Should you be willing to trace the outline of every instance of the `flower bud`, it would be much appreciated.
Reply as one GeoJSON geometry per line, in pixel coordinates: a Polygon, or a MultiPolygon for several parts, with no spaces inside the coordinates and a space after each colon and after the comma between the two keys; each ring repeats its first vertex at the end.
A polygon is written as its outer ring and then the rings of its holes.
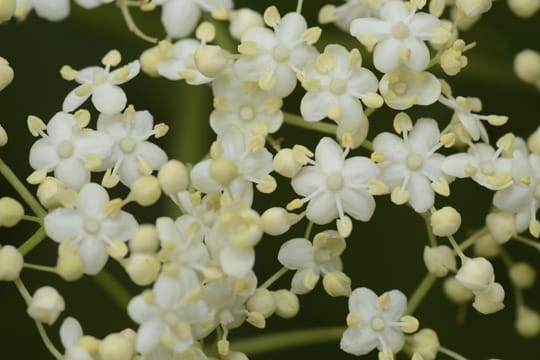
{"type": "Polygon", "coordinates": [[[248,8],[242,8],[235,11],[231,12],[230,17],[230,22],[229,31],[231,35],[234,39],[239,40],[244,32],[249,29],[255,27],[264,27],[264,23],[262,15],[255,11],[248,8]]]}
{"type": "Polygon", "coordinates": [[[53,177],[46,177],[39,185],[37,190],[37,194],[38,198],[42,205],[49,209],[56,207],[60,205],[57,196],[65,190],[63,183],[59,180],[53,177]]]}
{"type": "Polygon", "coordinates": [[[291,178],[295,176],[299,172],[302,167],[302,165],[297,159],[292,149],[286,148],[287,149],[282,149],[274,156],[273,163],[274,170],[279,174],[285,177],[291,178]]]}
{"type": "Polygon", "coordinates": [[[480,257],[475,258],[465,258],[462,263],[462,265],[455,278],[464,286],[474,292],[486,290],[494,281],[494,271],[490,262],[484,258],[480,257]]]}
{"type": "Polygon", "coordinates": [[[525,49],[520,52],[515,56],[513,65],[514,71],[519,78],[523,81],[527,83],[535,83],[540,77],[540,54],[534,50],[529,49],[525,49]]]}
{"type": "Polygon", "coordinates": [[[528,137],[527,141],[527,145],[530,151],[535,154],[540,156],[540,127],[538,127],[535,132],[534,132],[528,137]]]}
{"type": "Polygon", "coordinates": [[[336,138],[340,141],[342,145],[347,146],[353,149],[359,148],[366,138],[369,128],[369,123],[367,117],[364,116],[361,121],[359,127],[353,130],[346,129],[339,125],[336,131],[336,138]]]}
{"type": "Polygon", "coordinates": [[[22,218],[24,214],[24,209],[20,203],[16,200],[12,198],[8,197],[4,197],[0,199],[0,226],[11,227],[15,226],[22,218]]]}
{"type": "Polygon", "coordinates": [[[84,272],[84,262],[81,256],[76,253],[76,248],[72,248],[68,249],[62,245],[61,245],[59,249],[59,253],[55,269],[57,274],[65,280],[68,281],[74,281],[79,279],[83,276],[84,272]]]}
{"type": "Polygon", "coordinates": [[[7,133],[4,128],[0,125],[0,147],[4,146],[6,145],[8,141],[8,137],[7,133]]]}
{"type": "Polygon", "coordinates": [[[297,222],[301,219],[301,216],[292,213],[288,213],[285,209],[278,207],[274,207],[266,210],[261,216],[262,223],[262,227],[264,232],[270,235],[279,235],[283,234],[289,230],[291,225],[295,224],[297,222]]]}
{"type": "Polygon", "coordinates": [[[177,160],[171,160],[160,167],[157,177],[161,187],[163,191],[166,195],[175,195],[182,191],[186,190],[189,183],[188,172],[184,164],[177,160]]]}
{"type": "Polygon", "coordinates": [[[232,160],[224,158],[219,158],[212,161],[210,167],[210,177],[220,184],[224,186],[228,186],[238,175],[238,170],[235,162],[232,160]]]}
{"type": "Polygon", "coordinates": [[[133,358],[134,349],[133,345],[126,337],[121,334],[111,334],[104,338],[99,344],[98,353],[100,359],[105,360],[129,360],[133,358]]]}
{"type": "Polygon", "coordinates": [[[258,288],[252,296],[248,300],[246,304],[248,311],[253,312],[257,312],[261,314],[266,318],[272,315],[276,309],[276,302],[273,295],[269,290],[262,288],[258,288]]]}
{"type": "Polygon", "coordinates": [[[273,293],[274,298],[276,303],[276,314],[280,317],[286,319],[292,318],[296,316],[298,312],[300,307],[299,302],[297,295],[285,289],[281,289],[273,293]]]}
{"type": "Polygon", "coordinates": [[[453,302],[457,304],[463,304],[468,302],[472,300],[474,296],[474,294],[453,277],[448,277],[445,281],[443,285],[443,289],[446,296],[453,302]]]}
{"type": "Polygon", "coordinates": [[[161,189],[158,181],[156,177],[149,175],[145,175],[147,176],[142,176],[133,182],[130,188],[131,190],[128,199],[133,200],[142,206],[148,206],[152,205],[157,202],[161,195],[161,189]]]}
{"type": "Polygon", "coordinates": [[[159,244],[159,240],[157,231],[154,225],[150,224],[143,224],[138,227],[135,231],[134,235],[129,241],[129,248],[131,252],[136,253],[145,253],[152,254],[156,252],[158,248],[159,244]]]}
{"type": "Polygon", "coordinates": [[[326,274],[323,278],[323,286],[325,290],[329,295],[333,297],[344,296],[348,296],[352,293],[351,284],[351,280],[345,273],[338,271],[334,271],[326,274]]]}
{"type": "Polygon", "coordinates": [[[481,313],[486,314],[490,314],[502,310],[504,306],[503,302],[505,294],[504,288],[498,283],[493,282],[486,290],[481,292],[477,292],[473,304],[474,308],[481,313]]]}
{"type": "Polygon", "coordinates": [[[35,320],[51,325],[54,323],[60,314],[65,308],[65,303],[63,297],[53,287],[47,286],[43,286],[36,291],[33,296],[29,306],[27,309],[27,313],[35,320]]]}
{"type": "Polygon", "coordinates": [[[209,78],[215,78],[219,73],[225,69],[229,61],[226,52],[220,47],[216,45],[202,45],[197,48],[194,54],[194,59],[195,65],[201,74],[209,78]]]}
{"type": "Polygon", "coordinates": [[[508,0],[508,5],[512,12],[517,16],[523,18],[527,18],[533,16],[538,10],[540,6],[540,0],[508,0]]]}
{"type": "Polygon", "coordinates": [[[519,306],[517,310],[517,314],[514,325],[519,335],[523,337],[528,338],[536,337],[540,332],[540,314],[537,312],[527,307],[523,306],[519,306]]]}
{"type": "Polygon", "coordinates": [[[486,223],[490,233],[493,238],[498,244],[502,244],[510,240],[516,232],[515,222],[515,218],[514,214],[506,212],[490,213],[486,218],[486,223]]]}
{"type": "Polygon", "coordinates": [[[496,243],[492,236],[489,234],[485,234],[477,239],[474,244],[474,252],[476,256],[488,258],[493,258],[497,257],[500,253],[500,245],[496,243]]]}
{"type": "Polygon", "coordinates": [[[160,75],[157,69],[157,66],[163,59],[161,52],[157,46],[148,49],[144,51],[141,55],[139,61],[140,59],[141,68],[143,72],[150,76],[155,77],[159,77],[160,75]]]}
{"type": "Polygon", "coordinates": [[[437,336],[436,332],[431,329],[422,329],[411,337],[411,350],[416,353],[420,354],[424,360],[435,360],[440,347],[440,343],[437,336]]]}
{"type": "Polygon", "coordinates": [[[509,272],[509,276],[514,286],[520,289],[524,289],[533,287],[536,279],[536,272],[534,268],[528,264],[524,262],[517,262],[510,267],[509,272]]]}
{"type": "Polygon", "coordinates": [[[447,275],[449,270],[456,271],[456,262],[454,254],[452,250],[447,246],[441,245],[443,246],[439,246],[431,248],[427,246],[424,248],[424,252],[423,257],[425,264],[429,272],[439,277],[443,277],[447,275]]]}
{"type": "Polygon", "coordinates": [[[491,8],[492,2],[491,0],[456,0],[456,7],[461,11],[468,17],[476,17],[486,12],[491,8]]]}
{"type": "Polygon", "coordinates": [[[1,91],[11,83],[14,77],[14,73],[7,60],[1,57],[0,58],[0,91],[1,91]]]}
{"type": "Polygon", "coordinates": [[[459,228],[461,224],[461,217],[459,213],[452,207],[446,206],[434,212],[431,216],[431,227],[433,232],[436,236],[443,237],[450,236],[454,234],[459,228]]]}
{"type": "Polygon", "coordinates": [[[16,6],[16,0],[4,0],[0,1],[0,23],[5,22],[11,19],[15,12],[16,6]]]}
{"type": "Polygon", "coordinates": [[[24,262],[23,257],[16,248],[10,245],[6,245],[0,249],[0,281],[12,281],[17,279],[23,267],[24,262]]]}
{"type": "Polygon", "coordinates": [[[133,282],[138,285],[143,286],[149,285],[154,282],[159,274],[161,268],[161,264],[157,256],[143,253],[133,253],[123,264],[124,268],[133,282]]]}

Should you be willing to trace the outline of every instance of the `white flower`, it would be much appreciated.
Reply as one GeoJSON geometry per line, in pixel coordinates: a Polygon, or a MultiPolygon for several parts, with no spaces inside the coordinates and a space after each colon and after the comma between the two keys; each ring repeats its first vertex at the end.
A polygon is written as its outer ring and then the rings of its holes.
{"type": "Polygon", "coordinates": [[[153,117],[148,111],[126,112],[123,114],[108,115],[102,114],[98,117],[97,125],[97,130],[107,134],[112,138],[114,142],[112,153],[104,166],[112,168],[109,172],[108,175],[114,178],[118,175],[120,181],[125,185],[129,186],[142,175],[147,175],[153,170],[159,169],[167,160],[167,156],[165,152],[155,144],[145,141],[151,136],[156,135],[156,131],[153,127],[153,117]]]}
{"type": "Polygon", "coordinates": [[[53,1],[47,0],[16,0],[16,6],[15,17],[20,20],[24,20],[30,11],[33,9],[39,17],[55,22],[63,20],[69,15],[70,9],[70,5],[69,0],[57,0],[53,1]]]}
{"type": "Polygon", "coordinates": [[[84,273],[92,275],[97,274],[104,266],[108,258],[108,251],[114,255],[127,249],[123,243],[130,239],[138,225],[136,220],[132,215],[122,211],[115,217],[110,216],[105,207],[109,200],[108,192],[102,187],[93,183],[89,183],[82,188],[79,194],[79,200],[74,209],[58,208],[48,214],[44,220],[45,231],[50,238],[58,243],[67,241],[78,246],[77,253],[82,257],[85,266],[84,273]]]}
{"type": "Polygon", "coordinates": [[[299,13],[288,13],[281,19],[271,25],[274,31],[261,27],[253,27],[243,33],[239,50],[242,55],[232,67],[240,79],[250,81],[257,81],[263,90],[271,91],[279,97],[286,97],[293,91],[296,85],[296,74],[311,60],[317,55],[316,49],[311,45],[311,41],[305,37],[308,30],[306,20],[299,13]]]}
{"type": "Polygon", "coordinates": [[[326,231],[315,236],[313,242],[303,238],[295,238],[284,243],[281,247],[278,254],[278,261],[289,269],[297,270],[292,280],[292,291],[298,294],[305,294],[313,289],[321,275],[336,271],[342,271],[342,263],[340,257],[346,246],[344,238],[339,235],[336,231],[326,231]]]}
{"type": "Polygon", "coordinates": [[[80,6],[86,9],[92,9],[104,4],[112,3],[115,0],[75,0],[76,3],[80,6]]]}
{"type": "Polygon", "coordinates": [[[248,83],[240,81],[233,73],[218,77],[212,84],[214,96],[214,105],[215,109],[210,115],[210,124],[213,130],[217,133],[223,132],[225,128],[231,125],[237,126],[247,132],[253,132],[252,128],[258,126],[264,126],[268,133],[274,133],[281,127],[283,120],[283,112],[281,111],[282,99],[268,92],[260,90],[255,83],[248,83]]]}
{"type": "Polygon", "coordinates": [[[161,21],[165,28],[168,35],[174,38],[180,38],[185,37],[193,31],[199,22],[201,14],[201,10],[215,14],[232,9],[233,5],[233,0],[154,0],[155,5],[162,5],[161,21]]]}
{"type": "Polygon", "coordinates": [[[301,201],[304,203],[309,202],[306,214],[308,219],[318,224],[327,224],[338,217],[343,221],[346,213],[358,220],[367,221],[371,218],[375,208],[375,201],[369,191],[368,182],[379,175],[379,168],[367,158],[358,156],[346,159],[345,158],[349,150],[344,150],[331,138],[326,137],[321,139],[315,150],[315,161],[310,160],[310,165],[303,167],[299,173],[292,178],[291,184],[295,192],[304,197],[301,201]]]}
{"type": "Polygon", "coordinates": [[[192,330],[192,326],[209,320],[208,306],[200,297],[200,284],[194,272],[187,270],[178,272],[178,277],[172,277],[162,274],[155,283],[151,292],[146,292],[133,298],[129,303],[127,310],[130,317],[140,325],[137,334],[136,347],[137,351],[144,354],[153,350],[161,343],[170,350],[179,353],[183,352],[190,348],[194,341],[192,330]]]}
{"type": "Polygon", "coordinates": [[[409,202],[416,212],[423,213],[433,206],[435,198],[434,190],[447,197],[449,193],[448,184],[449,179],[442,173],[441,166],[444,156],[435,152],[443,145],[439,142],[440,134],[437,123],[434,119],[420,118],[409,132],[406,127],[401,128],[402,138],[390,133],[384,132],[376,136],[373,142],[374,151],[384,154],[384,160],[380,165],[381,171],[380,178],[389,188],[393,189],[392,200],[399,204],[409,202]]]}
{"type": "Polygon", "coordinates": [[[126,105],[127,100],[125,92],[118,85],[125,83],[137,75],[140,70],[140,64],[138,60],[133,61],[126,65],[111,72],[111,66],[116,66],[121,62],[121,57],[117,50],[113,50],[105,55],[101,62],[106,66],[104,68],[96,66],[89,67],[76,71],[68,67],[64,67],[61,72],[66,80],[75,80],[80,85],[68,94],[63,103],[63,111],[70,112],[76,109],[90,97],[92,98],[92,102],[99,112],[111,115],[121,112],[126,105]]]}
{"type": "Polygon", "coordinates": [[[432,74],[426,71],[421,72],[402,66],[395,71],[385,74],[381,79],[379,83],[379,90],[386,103],[390,108],[398,110],[404,110],[409,108],[416,104],[419,105],[430,105],[438,100],[441,92],[441,85],[439,80],[432,74]]]}
{"type": "Polygon", "coordinates": [[[157,70],[160,75],[170,80],[177,80],[184,79],[189,85],[198,85],[208,83],[213,80],[200,73],[195,64],[194,56],[196,51],[201,45],[200,41],[193,39],[184,39],[172,44],[166,41],[160,42],[158,46],[161,58],[157,65],[157,70]]]}
{"type": "Polygon", "coordinates": [[[424,13],[416,13],[417,2],[414,3],[414,7],[411,11],[403,1],[391,1],[384,4],[380,10],[378,18],[371,17],[355,19],[351,24],[350,33],[355,36],[369,49],[374,48],[373,60],[376,68],[380,71],[385,73],[396,70],[402,63],[417,71],[425,70],[430,60],[429,50],[424,41],[435,40],[438,36],[443,37],[447,40],[446,34],[442,35],[441,21],[434,16],[424,13]]]}
{"type": "Polygon", "coordinates": [[[183,191],[178,194],[179,205],[184,210],[185,214],[184,216],[188,216],[193,221],[197,222],[200,226],[201,233],[205,236],[208,234],[216,219],[219,211],[221,194],[219,193],[211,193],[203,196],[200,192],[191,193],[187,191],[183,191]]]}
{"type": "Polygon", "coordinates": [[[29,160],[31,167],[36,170],[45,173],[53,171],[56,178],[64,183],[67,187],[77,190],[90,181],[90,169],[96,169],[109,154],[113,141],[105,134],[85,128],[70,114],[60,112],[55,114],[47,124],[47,135],[42,130],[39,134],[43,137],[30,148],[29,160]]]}
{"type": "Polygon", "coordinates": [[[363,116],[363,107],[359,99],[363,100],[368,106],[372,105],[372,100],[377,90],[377,79],[373,73],[367,69],[361,67],[362,58],[357,48],[350,52],[341,45],[330,44],[325,48],[324,53],[318,56],[316,60],[304,68],[301,74],[302,85],[308,91],[301,100],[301,114],[306,121],[319,121],[328,116],[339,124],[343,128],[353,131],[360,127],[363,116]]]}
{"type": "Polygon", "coordinates": [[[482,186],[492,190],[500,190],[511,186],[513,182],[512,175],[512,159],[500,157],[504,149],[501,145],[496,151],[490,145],[483,143],[470,143],[467,153],[460,153],[451,155],[445,158],[441,167],[444,172],[452,176],[463,178],[471,177],[476,182],[482,186]]]}
{"type": "Polygon", "coordinates": [[[344,332],[340,345],[342,350],[357,356],[366,354],[376,348],[385,354],[398,352],[404,346],[404,336],[401,327],[403,324],[400,320],[405,313],[407,302],[405,295],[400,290],[392,290],[383,294],[379,297],[372,291],[367,288],[363,287],[354,290],[349,298],[349,314],[347,318],[348,329],[344,332]]]}
{"type": "Polygon", "coordinates": [[[78,345],[78,341],[83,337],[83,333],[82,328],[79,322],[75,319],[71,317],[67,317],[63,322],[60,328],[60,340],[66,351],[64,356],[65,360],[92,360],[93,358],[86,350],[78,345]]]}
{"type": "Polygon", "coordinates": [[[356,19],[361,18],[365,18],[377,16],[381,6],[389,0],[346,0],[345,3],[338,6],[332,5],[327,5],[322,8],[319,14],[319,21],[322,23],[334,22],[337,27],[346,32],[349,32],[351,23],[356,19]]]}

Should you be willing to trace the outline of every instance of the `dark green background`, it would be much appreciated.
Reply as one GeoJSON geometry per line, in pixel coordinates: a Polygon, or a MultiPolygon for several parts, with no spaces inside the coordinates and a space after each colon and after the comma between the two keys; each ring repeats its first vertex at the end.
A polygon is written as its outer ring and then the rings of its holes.
{"type": "MultiPolygon", "coordinates": [[[[15,81],[0,94],[0,122],[9,133],[10,143],[0,150],[0,155],[24,179],[31,171],[27,162],[29,149],[34,140],[26,130],[26,118],[30,113],[47,120],[60,109],[64,97],[75,85],[60,78],[58,71],[63,64],[70,64],[76,69],[96,64],[109,49],[118,48],[126,61],[137,58],[148,45],[128,32],[118,9],[112,4],[88,12],[74,5],[71,17],[60,23],[50,23],[30,15],[26,22],[0,25],[0,55],[8,59],[15,71],[15,81]]],[[[508,125],[490,132],[493,138],[510,130],[524,137],[539,125],[538,112],[539,93],[534,88],[521,84],[512,73],[512,56],[522,48],[538,48],[539,16],[523,21],[512,15],[504,1],[497,1],[492,11],[477,25],[463,35],[467,42],[478,41],[478,46],[469,53],[470,66],[457,77],[448,79],[457,95],[482,97],[485,113],[506,114],[511,120],[508,125]]],[[[421,254],[427,241],[421,218],[405,207],[394,207],[385,196],[377,199],[377,208],[372,222],[356,225],[343,258],[346,272],[353,278],[353,287],[368,286],[378,293],[397,288],[410,295],[425,273],[421,254]]],[[[523,340],[513,330],[514,300],[511,291],[507,292],[505,311],[489,316],[481,316],[469,306],[465,325],[456,323],[456,307],[443,298],[439,281],[417,312],[422,326],[435,329],[444,345],[471,359],[540,359],[539,339],[523,340]]],[[[137,109],[148,109],[157,121],[169,123],[171,130],[166,138],[157,142],[168,148],[170,156],[188,162],[197,161],[205,154],[213,137],[206,120],[211,110],[211,93],[208,87],[189,87],[182,83],[150,78],[142,73],[123,87],[137,109]]],[[[126,315],[93,280],[87,277],[76,283],[64,283],[54,276],[25,269],[21,277],[31,291],[42,285],[49,284],[58,288],[65,297],[67,308],[63,316],[74,316],[82,322],[85,333],[100,337],[128,326],[135,326],[126,315]]],[[[32,322],[25,314],[25,307],[13,284],[0,283],[0,359],[50,359],[32,322]]],[[[305,327],[344,325],[347,312],[346,298],[330,299],[319,289],[301,298],[302,306],[299,316],[293,320],[269,319],[266,332],[305,327]]],[[[492,194],[469,181],[459,181],[452,185],[452,197],[437,204],[456,206],[464,218],[460,239],[469,231],[481,226],[491,203],[492,194]]],[[[285,358],[347,359],[352,357],[340,351],[335,343],[253,357],[259,359],[285,358]]],[[[276,258],[279,247],[286,239],[265,237],[259,246],[256,271],[262,281],[279,268],[276,258]]],[[[278,135],[283,138],[284,146],[302,143],[312,147],[321,139],[319,134],[284,126],[278,135]]],[[[1,243],[18,245],[34,230],[31,224],[21,224],[15,229],[0,229],[1,243]]],[[[56,245],[47,239],[26,261],[54,265],[56,245]]],[[[284,204],[293,197],[287,182],[281,181],[283,189],[278,196],[262,195],[256,203],[258,209],[284,204]]],[[[351,36],[339,32],[332,26],[325,26],[323,38],[318,45],[321,51],[325,43],[340,41],[348,47],[359,46],[351,36]]],[[[390,131],[394,111],[378,111],[371,118],[370,139],[381,130],[390,131]]],[[[282,14],[295,9],[295,1],[265,1],[236,1],[237,7],[250,6],[262,11],[268,5],[277,4],[282,14]]],[[[148,34],[163,36],[157,13],[151,14],[135,14],[139,24],[148,34]]],[[[440,106],[417,108],[410,112],[414,116],[430,116],[445,124],[452,113],[440,106]]],[[[511,243],[508,248],[514,258],[527,260],[538,269],[539,253],[511,243]]],[[[327,1],[305,0],[304,11],[310,25],[316,25],[317,10],[327,1]]],[[[135,294],[141,290],[131,285],[117,264],[110,262],[108,268],[135,294]]],[[[540,291],[538,287],[525,293],[525,302],[540,311],[540,291]]],[[[286,110],[297,114],[302,91],[298,89],[285,103],[286,110]]],[[[154,211],[129,206],[142,222],[153,222],[156,216],[154,211]]],[[[231,338],[264,333],[249,326],[233,332],[231,338]]],[[[504,266],[496,259],[497,281],[508,284],[504,266]]],[[[14,195],[4,179],[0,179],[0,196],[14,195]]],[[[291,237],[302,235],[305,223],[293,229],[291,237]]],[[[55,342],[61,318],[49,331],[55,342]]],[[[277,285],[286,288],[290,275],[277,285]]],[[[364,358],[376,359],[375,352],[364,358]]]]}

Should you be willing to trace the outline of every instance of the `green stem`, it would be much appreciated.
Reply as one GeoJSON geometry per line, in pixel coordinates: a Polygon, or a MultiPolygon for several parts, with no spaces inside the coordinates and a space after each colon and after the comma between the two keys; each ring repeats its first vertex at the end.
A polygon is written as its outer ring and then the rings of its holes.
{"type": "Polygon", "coordinates": [[[38,217],[44,217],[47,213],[36,199],[19,179],[2,159],[0,159],[0,172],[12,186],[38,217]]]}
{"type": "Polygon", "coordinates": [[[42,224],[42,222],[41,218],[34,216],[26,215],[22,215],[24,216],[20,219],[33,222],[37,223],[42,224]]]}
{"type": "Polygon", "coordinates": [[[440,346],[439,351],[440,352],[454,359],[459,360],[466,360],[468,359],[459,354],[449,349],[442,346],[440,346]]]}
{"type": "Polygon", "coordinates": [[[417,287],[414,292],[409,299],[406,311],[406,314],[413,314],[416,309],[434,284],[437,278],[434,274],[428,273],[417,287]]]}
{"type": "Polygon", "coordinates": [[[24,263],[24,268],[26,268],[39,271],[54,273],[56,273],[56,269],[53,267],[35,264],[28,263],[24,263]]]}
{"type": "Polygon", "coordinates": [[[523,236],[518,235],[514,235],[514,239],[522,243],[535,248],[540,251],[540,243],[534,241],[523,236]]]}
{"type": "Polygon", "coordinates": [[[500,249],[500,256],[503,262],[508,269],[513,265],[513,261],[508,252],[502,247],[500,249]]]}
{"type": "Polygon", "coordinates": [[[309,221],[304,234],[304,238],[309,240],[313,226],[314,225],[312,221],[309,221]]]}
{"type": "MultiPolygon", "coordinates": [[[[55,358],[55,359],[60,360],[64,359],[63,355],[57,350],[48,336],[42,324],[35,320],[35,324],[44,344],[49,351],[55,358]]],[[[20,278],[17,278],[14,282],[19,292],[23,298],[27,306],[30,306],[32,299],[30,294],[24,285],[20,278]]]]}
{"type": "Polygon", "coordinates": [[[296,12],[300,14],[302,10],[303,4],[303,0],[298,0],[297,3],[297,5],[296,12]]]}
{"type": "Polygon", "coordinates": [[[130,11],[128,2],[125,0],[117,0],[117,5],[120,9],[123,17],[130,32],[131,32],[140,38],[146,41],[154,44],[158,42],[157,38],[149,36],[142,31],[137,25],[133,19],[130,11]]]}
{"type": "Polygon", "coordinates": [[[119,307],[125,309],[132,296],[122,285],[119,281],[115,278],[106,270],[102,270],[100,273],[92,277],[97,284],[105,290],[119,307]]]}
{"type": "Polygon", "coordinates": [[[36,232],[21,245],[18,249],[18,250],[23,256],[27,254],[43,241],[46,237],[46,235],[45,231],[43,227],[40,227],[36,232]]]}
{"type": "Polygon", "coordinates": [[[466,255],[465,255],[460,247],[453,236],[454,235],[450,235],[447,237],[458,256],[462,259],[466,258],[466,255]]]}
{"type": "Polygon", "coordinates": [[[337,342],[342,336],[346,328],[339,326],[334,327],[327,327],[295,330],[287,331],[276,334],[272,334],[257,336],[245,339],[241,339],[233,341],[233,347],[236,351],[240,351],[248,354],[253,355],[281,350],[288,350],[292,348],[315,344],[319,344],[331,342],[337,342]]]}
{"type": "Polygon", "coordinates": [[[430,213],[428,212],[424,213],[423,212],[422,216],[424,220],[426,231],[428,235],[430,245],[433,247],[436,247],[437,245],[436,239],[432,231],[430,220],[430,213]]]}
{"type": "Polygon", "coordinates": [[[293,126],[320,132],[326,134],[330,135],[335,136],[337,131],[337,127],[336,125],[324,122],[309,122],[304,120],[301,116],[286,112],[284,112],[284,123],[293,126]]]}
{"type": "Polygon", "coordinates": [[[260,287],[265,289],[272,285],[272,284],[284,275],[289,269],[287,267],[283,267],[279,270],[264,282],[260,287]]]}
{"type": "Polygon", "coordinates": [[[465,250],[474,244],[477,240],[488,232],[488,231],[487,227],[484,227],[478,230],[458,245],[463,252],[465,250]]]}

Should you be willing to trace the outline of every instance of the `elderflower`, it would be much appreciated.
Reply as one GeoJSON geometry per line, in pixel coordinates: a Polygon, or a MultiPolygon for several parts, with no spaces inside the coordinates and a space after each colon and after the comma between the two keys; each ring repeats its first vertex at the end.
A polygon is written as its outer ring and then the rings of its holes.
{"type": "Polygon", "coordinates": [[[18,20],[25,20],[30,11],[34,10],[38,16],[50,21],[57,22],[66,18],[70,12],[70,4],[69,0],[57,0],[53,1],[33,0],[16,0],[16,7],[14,15],[18,20]]]}

